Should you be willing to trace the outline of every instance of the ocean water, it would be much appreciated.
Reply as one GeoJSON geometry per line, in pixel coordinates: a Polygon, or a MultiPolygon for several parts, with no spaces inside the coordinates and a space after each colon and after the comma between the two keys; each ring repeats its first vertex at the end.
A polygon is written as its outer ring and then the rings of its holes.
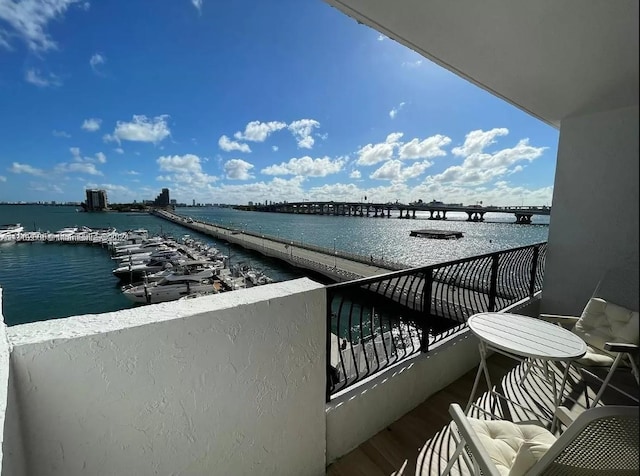
{"type": "MultiPolygon", "coordinates": [[[[533,225],[515,225],[513,215],[487,214],[483,223],[466,222],[466,214],[449,214],[447,221],[431,221],[426,219],[429,214],[419,215],[416,220],[400,220],[396,218],[372,218],[296,215],[238,211],[225,208],[186,208],[175,210],[181,214],[223,225],[339,250],[375,256],[416,267],[539,242],[547,241],[549,217],[535,217],[533,225]],[[411,230],[425,228],[461,231],[465,236],[458,240],[433,240],[408,236],[411,230]]],[[[0,247],[0,286],[2,290],[2,313],[8,325],[76,315],[114,311],[134,306],[120,292],[118,279],[111,274],[114,265],[107,250],[97,246],[84,245],[27,243],[2,243],[0,247]]],[[[0,205],[0,224],[20,222],[27,230],[55,231],[66,226],[115,227],[120,231],[144,227],[152,234],[165,234],[178,238],[186,234],[211,244],[230,256],[232,263],[244,262],[261,269],[276,281],[292,279],[305,275],[302,271],[202,235],[144,213],[78,213],[74,207],[27,205],[0,205]]]]}

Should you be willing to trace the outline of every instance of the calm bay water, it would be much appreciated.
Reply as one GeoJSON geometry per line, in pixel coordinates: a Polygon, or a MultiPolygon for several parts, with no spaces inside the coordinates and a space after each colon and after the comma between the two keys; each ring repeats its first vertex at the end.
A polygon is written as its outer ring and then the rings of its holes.
{"type": "MultiPolygon", "coordinates": [[[[322,246],[419,266],[545,241],[547,241],[549,217],[534,217],[534,225],[515,225],[513,215],[486,214],[484,223],[466,223],[466,214],[448,214],[448,221],[428,221],[425,215],[418,214],[418,219],[410,220],[276,214],[238,211],[224,208],[187,208],[176,210],[182,214],[223,225],[322,246]],[[435,240],[408,237],[411,229],[432,228],[464,232],[464,238],[457,240],[435,240]]],[[[0,243],[0,286],[2,290],[2,313],[8,325],[81,314],[98,313],[122,309],[133,306],[120,292],[118,280],[112,275],[113,263],[107,250],[98,246],[58,244],[22,243],[0,243]]],[[[120,231],[143,227],[153,234],[166,234],[178,238],[188,233],[193,237],[214,245],[230,256],[232,263],[244,262],[261,269],[276,281],[292,279],[304,275],[301,271],[217,241],[147,214],[127,213],[77,213],[74,207],[63,207],[28,205],[0,205],[0,223],[20,223],[28,230],[55,231],[66,226],[115,227],[120,231]]]]}

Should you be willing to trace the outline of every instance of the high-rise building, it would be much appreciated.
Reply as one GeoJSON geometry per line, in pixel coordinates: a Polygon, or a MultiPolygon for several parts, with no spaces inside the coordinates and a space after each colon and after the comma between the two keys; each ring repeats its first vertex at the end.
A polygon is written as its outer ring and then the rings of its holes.
{"type": "Polygon", "coordinates": [[[86,198],[85,207],[86,211],[102,211],[107,210],[108,206],[107,198],[107,194],[105,190],[93,189],[86,189],[86,198]]]}
{"type": "Polygon", "coordinates": [[[161,192],[156,198],[154,201],[154,205],[157,206],[162,207],[166,207],[170,205],[169,189],[167,188],[163,188],[161,192]]]}

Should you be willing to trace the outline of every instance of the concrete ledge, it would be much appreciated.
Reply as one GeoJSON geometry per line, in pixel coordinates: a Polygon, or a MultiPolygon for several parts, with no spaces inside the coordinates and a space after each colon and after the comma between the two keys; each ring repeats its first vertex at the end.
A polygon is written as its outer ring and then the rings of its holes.
{"type": "MultiPolygon", "coordinates": [[[[326,301],[324,286],[307,279],[302,279],[198,298],[99,315],[88,315],[10,327],[13,348],[10,355],[13,384],[20,412],[20,429],[24,437],[24,472],[4,470],[6,475],[43,474],[55,476],[134,474],[165,474],[198,475],[206,474],[319,476],[325,472],[326,420],[324,410],[326,301]]],[[[19,442],[17,431],[9,437],[19,442]]]]}

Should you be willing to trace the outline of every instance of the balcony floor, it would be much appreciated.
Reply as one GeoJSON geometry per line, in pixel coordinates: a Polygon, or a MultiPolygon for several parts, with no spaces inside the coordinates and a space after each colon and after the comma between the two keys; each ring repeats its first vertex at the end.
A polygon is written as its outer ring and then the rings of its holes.
{"type": "MultiPolygon", "coordinates": [[[[450,434],[450,417],[448,412],[449,404],[456,402],[464,408],[468,400],[476,373],[475,369],[432,396],[416,408],[328,467],[326,475],[331,476],[439,475],[445,467],[449,457],[454,451],[456,445],[450,434]]],[[[521,384],[526,366],[499,354],[494,354],[488,361],[493,385],[499,382],[500,391],[511,400],[543,412],[550,412],[553,408],[553,385],[547,380],[543,369],[534,367],[525,381],[521,384]]],[[[581,380],[579,372],[572,368],[567,383],[563,405],[576,412],[582,411],[593,399],[599,388],[599,383],[593,379],[581,380]]],[[[535,415],[525,411],[518,406],[490,396],[483,378],[476,396],[478,406],[488,410],[493,406],[495,414],[512,421],[523,421],[537,419],[535,415]]],[[[616,373],[614,384],[637,396],[638,388],[630,372],[624,371],[616,373]]],[[[638,405],[634,401],[608,388],[599,404],[638,405]]],[[[461,461],[453,468],[452,475],[471,474],[461,461]]],[[[562,377],[562,370],[553,364],[548,367],[556,377],[559,387],[562,377]]],[[[484,418],[481,411],[472,408],[472,417],[484,418]]]]}

